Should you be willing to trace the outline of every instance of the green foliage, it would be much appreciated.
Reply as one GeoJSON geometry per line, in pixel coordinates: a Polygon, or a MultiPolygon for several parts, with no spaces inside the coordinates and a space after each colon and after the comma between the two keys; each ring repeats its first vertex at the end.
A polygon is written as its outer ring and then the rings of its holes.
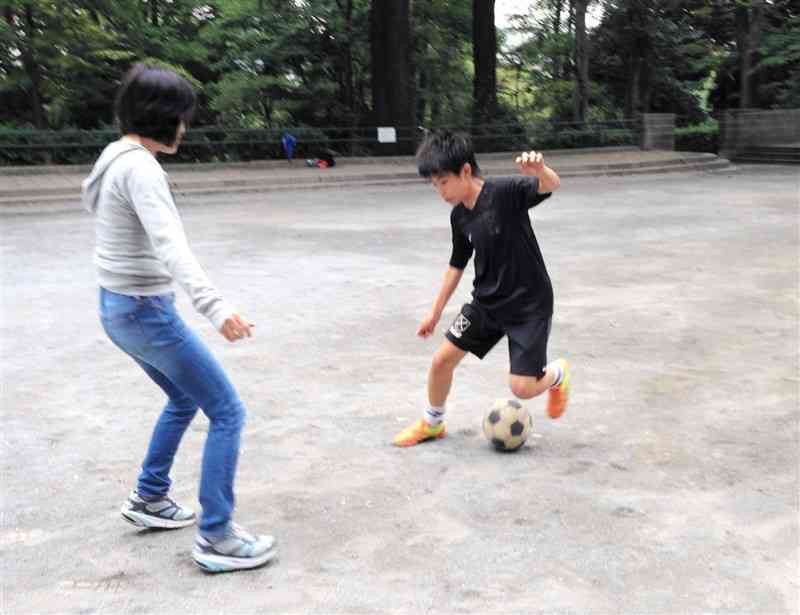
{"type": "Polygon", "coordinates": [[[603,83],[610,100],[627,118],[645,112],[672,112],[696,122],[705,119],[704,103],[697,94],[701,91],[716,62],[711,41],[692,21],[691,9],[701,3],[692,0],[664,3],[653,0],[616,0],[606,2],[602,20],[590,37],[591,48],[590,76],[603,83]]]}
{"type": "MultiPolygon", "coordinates": [[[[22,130],[0,125],[0,165],[61,164],[85,164],[93,162],[108,143],[120,137],[116,130],[78,130],[42,131],[22,130]]],[[[281,141],[282,131],[275,129],[231,129],[220,127],[207,129],[188,129],[177,154],[168,158],[173,162],[222,162],[255,160],[269,158],[280,158],[284,156],[281,141]]],[[[321,152],[329,148],[336,150],[342,146],[342,142],[330,137],[321,130],[309,127],[296,127],[291,131],[299,139],[295,154],[297,158],[318,157],[321,152]]],[[[361,135],[365,144],[373,143],[374,139],[361,135]]],[[[371,150],[367,148],[364,153],[371,154],[371,150]]]]}
{"type": "Polygon", "coordinates": [[[472,112],[473,76],[471,28],[472,24],[471,1],[430,0],[414,4],[415,29],[414,33],[415,51],[414,63],[417,68],[417,123],[427,127],[446,125],[465,124],[472,112]]]}
{"type": "MultiPolygon", "coordinates": [[[[773,0],[762,3],[763,16],[760,22],[758,42],[751,79],[755,82],[753,106],[763,108],[797,108],[800,104],[800,4],[795,0],[773,0]]],[[[740,56],[737,39],[741,35],[737,31],[734,15],[735,4],[714,0],[713,10],[697,16],[707,20],[702,24],[705,30],[714,34],[720,60],[714,84],[709,96],[714,112],[738,107],[740,103],[740,56]]],[[[752,6],[749,1],[740,5],[748,8],[752,6]]]]}
{"type": "Polygon", "coordinates": [[[21,130],[12,127],[0,126],[0,165],[59,164],[76,164],[89,162],[95,159],[105,145],[119,136],[116,131],[88,131],[69,129],[57,131],[43,131],[21,130]]]}
{"type": "Polygon", "coordinates": [[[593,147],[620,146],[632,146],[638,144],[638,134],[636,130],[624,127],[612,128],[604,126],[595,126],[589,125],[582,128],[564,128],[558,125],[551,126],[545,125],[540,126],[537,130],[532,130],[529,139],[530,146],[539,149],[547,150],[552,149],[567,149],[593,147]]]}
{"type": "MultiPolygon", "coordinates": [[[[4,162],[82,161],[100,146],[86,130],[113,127],[112,102],[121,77],[134,62],[143,61],[171,68],[188,78],[199,91],[195,125],[221,127],[217,132],[194,132],[180,154],[188,159],[248,159],[259,155],[280,155],[277,135],[286,127],[302,132],[312,126],[327,127],[312,134],[301,147],[315,148],[330,146],[344,153],[369,153],[374,136],[364,130],[372,124],[370,22],[370,0],[163,0],[3,0],[0,9],[0,148],[4,162]],[[66,131],[49,137],[67,146],[47,153],[45,132],[23,136],[8,129],[33,127],[66,131]]],[[[735,3],[718,0],[595,0],[590,3],[588,126],[573,126],[575,81],[575,34],[567,0],[536,0],[530,10],[514,19],[512,30],[499,33],[498,84],[499,109],[492,126],[477,129],[476,142],[486,149],[524,141],[550,147],[635,143],[627,124],[610,130],[603,121],[627,118],[646,111],[677,113],[679,125],[702,125],[715,112],[738,105],[739,85],[736,7],[751,7],[752,0],[735,3]]],[[[413,48],[418,124],[428,127],[449,126],[468,129],[473,107],[472,0],[429,0],[413,3],[413,48]]],[[[800,107],[800,5],[794,0],[764,0],[752,79],[759,107],[800,107]]],[[[678,140],[692,147],[712,148],[713,133],[703,127],[679,133],[678,140]]]]}

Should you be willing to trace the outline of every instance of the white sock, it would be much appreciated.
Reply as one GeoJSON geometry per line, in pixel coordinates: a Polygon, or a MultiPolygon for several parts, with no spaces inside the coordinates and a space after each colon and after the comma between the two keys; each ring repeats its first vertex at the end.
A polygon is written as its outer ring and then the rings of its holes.
{"type": "Polygon", "coordinates": [[[445,406],[443,405],[437,407],[433,406],[429,406],[423,413],[423,418],[430,426],[434,427],[439,425],[443,420],[445,412],[445,406]]]}
{"type": "Polygon", "coordinates": [[[561,384],[564,376],[563,370],[558,360],[556,360],[547,365],[546,369],[552,370],[556,375],[556,378],[554,382],[551,386],[551,388],[556,387],[561,384]]]}

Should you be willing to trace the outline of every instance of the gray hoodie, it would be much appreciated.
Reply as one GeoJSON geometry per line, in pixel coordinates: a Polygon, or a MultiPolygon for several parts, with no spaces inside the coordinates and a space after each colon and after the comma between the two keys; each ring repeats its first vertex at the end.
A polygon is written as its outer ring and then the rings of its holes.
{"type": "Polygon", "coordinates": [[[166,173],[153,155],[141,145],[125,140],[120,140],[107,145],[82,186],[83,206],[94,215],[96,242],[94,259],[99,286],[123,295],[142,296],[158,295],[171,292],[174,279],[189,296],[196,310],[208,318],[218,331],[234,311],[223,299],[195,258],[188,244],[182,223],[171,194],[166,173]]]}

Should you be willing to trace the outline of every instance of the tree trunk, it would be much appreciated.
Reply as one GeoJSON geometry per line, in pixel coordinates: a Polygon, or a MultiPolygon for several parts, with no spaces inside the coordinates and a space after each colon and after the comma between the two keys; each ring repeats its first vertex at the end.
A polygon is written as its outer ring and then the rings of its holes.
{"type": "Polygon", "coordinates": [[[575,17],[575,0],[569,0],[568,9],[568,34],[572,36],[574,31],[575,17]]]}
{"type": "Polygon", "coordinates": [[[370,40],[371,62],[371,84],[374,121],[377,126],[386,125],[390,120],[390,110],[388,100],[388,95],[390,76],[388,72],[388,47],[386,39],[387,18],[385,14],[387,10],[386,3],[379,0],[372,0],[370,11],[370,40]]]}
{"type": "Polygon", "coordinates": [[[474,78],[474,91],[473,124],[479,125],[493,122],[497,112],[496,65],[497,45],[494,10],[495,0],[473,0],[473,56],[475,73],[474,78]]]}
{"type": "Polygon", "coordinates": [[[351,116],[353,115],[355,106],[354,101],[353,65],[352,42],[352,24],[353,4],[352,0],[337,0],[337,5],[343,14],[345,23],[345,34],[341,56],[342,72],[342,76],[340,82],[341,92],[340,90],[341,99],[351,116]]]}
{"type": "Polygon", "coordinates": [[[428,86],[428,76],[427,71],[424,67],[419,70],[418,75],[419,82],[418,83],[417,99],[416,118],[417,122],[423,124],[426,122],[426,117],[427,105],[429,97],[428,86]]]}
{"type": "Polygon", "coordinates": [[[588,0],[575,0],[575,58],[576,72],[574,98],[574,121],[578,123],[585,123],[588,110],[588,56],[586,30],[585,22],[588,0]]]}
{"type": "Polygon", "coordinates": [[[431,102],[431,110],[430,114],[431,118],[431,125],[434,126],[438,124],[441,113],[441,103],[439,97],[434,97],[431,102]]]}
{"type": "Polygon", "coordinates": [[[737,48],[739,55],[739,68],[740,84],[739,107],[743,110],[757,105],[755,93],[755,73],[757,66],[757,51],[760,43],[761,27],[761,22],[763,14],[763,0],[753,0],[749,7],[740,4],[736,5],[735,14],[737,48]]]}
{"type": "Polygon", "coordinates": [[[641,70],[641,59],[637,56],[631,56],[626,63],[628,67],[627,73],[628,75],[628,82],[626,90],[625,111],[625,119],[633,118],[639,110],[639,100],[640,86],[639,82],[641,70]]]}
{"type": "MultiPolygon", "coordinates": [[[[564,0],[557,0],[554,5],[554,11],[552,29],[553,27],[553,34],[556,36],[560,35],[561,21],[564,0]]],[[[560,80],[561,78],[563,68],[563,61],[560,53],[557,53],[554,58],[554,62],[553,75],[555,80],[560,80]]]]}
{"type": "Polygon", "coordinates": [[[159,24],[159,9],[158,0],[149,0],[150,8],[150,19],[152,25],[157,27],[159,24]]]}
{"type": "Polygon", "coordinates": [[[650,81],[647,74],[648,69],[648,57],[650,53],[650,34],[648,30],[647,13],[647,7],[641,3],[633,2],[628,5],[626,13],[626,26],[629,32],[629,39],[625,61],[628,68],[628,80],[626,94],[625,115],[626,119],[634,118],[638,114],[646,111],[649,104],[649,97],[650,81]]]}
{"type": "Polygon", "coordinates": [[[21,57],[24,69],[30,81],[30,94],[32,117],[35,128],[42,130],[47,129],[48,125],[41,95],[41,84],[42,80],[41,69],[34,55],[34,42],[36,37],[37,27],[34,21],[32,5],[28,4],[25,9],[26,32],[27,38],[23,47],[21,57]]]}
{"type": "Polygon", "coordinates": [[[384,147],[383,151],[412,152],[415,146],[414,137],[416,128],[415,113],[416,84],[412,64],[413,44],[412,46],[410,0],[372,0],[370,14],[370,34],[373,106],[374,118],[377,126],[395,126],[399,139],[404,139],[395,147],[384,147]]]}
{"type": "MultiPolygon", "coordinates": [[[[569,0],[567,9],[567,33],[569,37],[574,37],[575,17],[575,0],[569,0]]],[[[564,62],[562,66],[562,74],[561,78],[566,80],[572,77],[575,67],[570,54],[564,53],[564,62]]]]}
{"type": "MultiPolygon", "coordinates": [[[[343,62],[344,66],[343,77],[343,100],[348,113],[347,122],[348,126],[354,125],[356,120],[355,99],[352,41],[353,34],[352,25],[353,4],[352,0],[346,0],[343,8],[345,19],[345,47],[343,55],[343,62]]],[[[348,129],[347,136],[352,155],[355,147],[355,132],[348,129]]]]}
{"type": "Polygon", "coordinates": [[[553,7],[554,11],[553,16],[553,33],[557,35],[560,33],[561,21],[561,16],[563,9],[563,0],[556,0],[553,7]]]}
{"type": "Polygon", "coordinates": [[[652,84],[650,68],[650,58],[646,54],[650,52],[645,52],[640,61],[639,68],[640,73],[638,81],[639,83],[639,97],[638,95],[639,106],[638,113],[648,113],[650,110],[650,104],[652,92],[652,84]]]}

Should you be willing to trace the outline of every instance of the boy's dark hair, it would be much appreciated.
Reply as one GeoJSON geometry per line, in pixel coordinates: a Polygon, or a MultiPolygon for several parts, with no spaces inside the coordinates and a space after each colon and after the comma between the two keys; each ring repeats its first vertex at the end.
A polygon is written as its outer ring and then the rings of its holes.
{"type": "Polygon", "coordinates": [[[469,163],[472,169],[472,174],[480,177],[480,169],[476,161],[474,151],[470,139],[466,135],[456,134],[446,130],[438,130],[428,133],[416,152],[416,160],[419,174],[423,177],[428,178],[449,173],[460,174],[464,164],[469,163]]]}
{"type": "Polygon", "coordinates": [[[187,126],[192,117],[196,100],[196,95],[192,86],[187,80],[171,70],[137,63],[129,71],[123,79],[116,98],[115,111],[122,134],[133,134],[152,139],[170,147],[175,143],[179,124],[183,121],[187,126]]]}

